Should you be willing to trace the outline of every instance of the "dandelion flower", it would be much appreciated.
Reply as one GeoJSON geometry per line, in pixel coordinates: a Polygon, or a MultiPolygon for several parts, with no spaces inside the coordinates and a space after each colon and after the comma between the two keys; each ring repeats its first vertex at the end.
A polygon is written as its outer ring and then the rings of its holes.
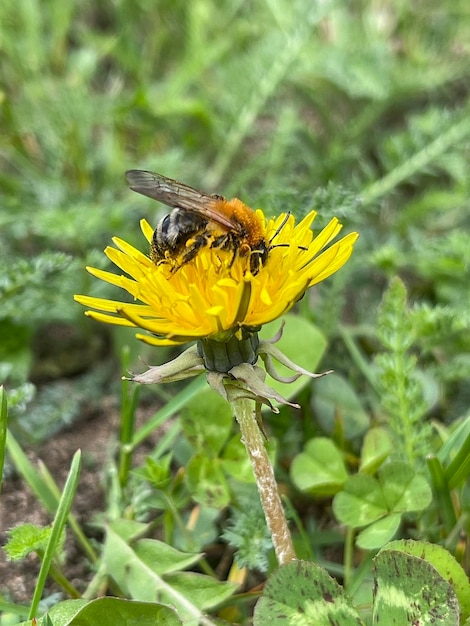
{"type": "Polygon", "coordinates": [[[267,220],[260,209],[254,213],[237,199],[228,202],[233,207],[247,209],[257,228],[256,234],[262,244],[260,250],[246,243],[237,251],[236,233],[222,228],[218,235],[211,231],[210,213],[223,198],[209,196],[158,175],[133,170],[129,174],[144,185],[134,190],[167,203],[178,211],[185,209],[177,201],[195,200],[203,217],[199,223],[209,228],[207,232],[197,233],[175,246],[177,255],[169,255],[152,244],[154,232],[147,220],[141,220],[141,229],[152,251],[148,256],[118,237],[113,239],[115,246],[105,249],[106,256],[124,273],[120,275],[94,268],[87,268],[92,275],[129,293],[134,301],[130,303],[81,295],[74,298],[89,309],[86,314],[98,321],[145,330],[137,335],[140,340],[155,346],[174,346],[196,341],[196,343],[170,362],[134,376],[132,380],[143,383],[170,382],[206,372],[209,384],[232,404],[252,465],[273,543],[280,565],[296,557],[271,466],[259,429],[261,422],[260,408],[263,403],[276,410],[271,401],[296,406],[264,382],[266,372],[283,382],[291,382],[301,375],[318,376],[294,364],[273,345],[274,340],[261,342],[257,336],[261,326],[286,314],[309,288],[324,280],[340,269],[350,257],[358,234],[354,232],[334,242],[342,227],[335,217],[315,236],[311,228],[316,214],[312,211],[297,226],[293,215],[285,214],[267,220]],[[272,357],[295,372],[290,378],[279,377],[272,366],[272,357]],[[145,186],[148,180],[157,181],[157,189],[145,186]],[[265,370],[256,365],[259,356],[264,360],[265,370]]]}
{"type": "MultiPolygon", "coordinates": [[[[257,214],[261,221],[267,242],[282,227],[265,263],[255,275],[251,272],[248,256],[233,256],[232,251],[203,247],[190,262],[181,265],[176,271],[170,263],[155,264],[150,257],[119,238],[112,238],[115,246],[106,248],[105,254],[126,275],[120,275],[90,267],[86,269],[95,277],[122,288],[130,294],[135,302],[130,303],[79,295],[75,300],[91,309],[85,313],[92,318],[101,322],[143,329],[147,334],[137,333],[138,339],[155,346],[172,346],[203,339],[226,341],[233,336],[241,337],[244,330],[250,331],[280,317],[290,310],[309,288],[327,278],[341,268],[349,258],[358,235],[351,233],[331,244],[341,230],[341,225],[335,217],[315,237],[310,227],[316,215],[312,210],[297,226],[292,215],[281,214],[278,218],[266,220],[261,210],[257,214]]],[[[153,229],[146,220],[141,220],[141,229],[148,242],[152,241],[153,229]]]]}

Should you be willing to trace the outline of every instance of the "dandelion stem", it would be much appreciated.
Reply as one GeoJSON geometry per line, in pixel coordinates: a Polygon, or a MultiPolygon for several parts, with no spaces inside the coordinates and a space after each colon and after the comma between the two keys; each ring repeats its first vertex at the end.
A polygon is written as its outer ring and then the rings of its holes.
{"type": "Polygon", "coordinates": [[[275,479],[273,468],[270,462],[257,421],[252,400],[240,399],[232,402],[236,418],[239,424],[242,435],[242,439],[250,458],[267,524],[271,534],[275,551],[279,564],[282,565],[296,558],[290,533],[275,479]]]}

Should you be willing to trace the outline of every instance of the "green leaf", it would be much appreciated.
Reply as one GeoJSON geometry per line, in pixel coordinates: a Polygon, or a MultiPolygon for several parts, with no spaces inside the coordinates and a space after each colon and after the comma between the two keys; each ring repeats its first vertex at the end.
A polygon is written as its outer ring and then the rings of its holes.
{"type": "Polygon", "coordinates": [[[47,617],[51,618],[53,626],[95,626],[99,624],[105,626],[113,624],[124,624],[128,626],[181,626],[182,622],[178,618],[174,609],[157,603],[147,603],[111,597],[104,597],[88,602],[84,600],[67,600],[56,605],[44,616],[38,620],[38,626],[47,626],[46,621],[47,617]]]}
{"type": "MultiPolygon", "coordinates": [[[[84,599],[70,599],[58,603],[53,607],[43,616],[38,621],[38,626],[46,626],[51,622],[56,626],[67,626],[72,623],[74,618],[86,607],[91,603],[84,599]]],[[[27,622],[29,625],[31,622],[27,622]]]]}
{"type": "Polygon", "coordinates": [[[357,535],[356,542],[357,546],[363,549],[374,550],[381,547],[392,539],[398,530],[401,520],[401,514],[390,514],[385,517],[369,525],[357,535]]]}
{"type": "Polygon", "coordinates": [[[420,511],[426,508],[432,502],[432,493],[429,484],[423,476],[416,474],[414,469],[409,465],[403,462],[398,461],[388,463],[382,467],[379,473],[379,480],[389,509],[397,512],[414,511],[420,511]]]}
{"type": "Polygon", "coordinates": [[[168,454],[156,460],[151,457],[146,457],[144,466],[133,470],[134,475],[136,475],[149,482],[158,490],[163,490],[171,483],[172,479],[170,466],[172,458],[172,454],[168,454]]]}
{"type": "Polygon", "coordinates": [[[333,510],[335,515],[340,522],[345,524],[354,528],[359,528],[367,525],[385,516],[388,512],[387,505],[378,481],[373,477],[363,474],[358,474],[347,480],[342,491],[337,494],[333,501],[333,510]]]}
{"type": "Polygon", "coordinates": [[[442,577],[432,565],[423,559],[418,557],[386,548],[377,555],[375,559],[374,575],[375,579],[374,594],[373,625],[383,624],[401,626],[405,624],[416,624],[434,626],[456,626],[459,622],[459,606],[456,594],[450,583],[442,577]]]}
{"type": "MultiPolygon", "coordinates": [[[[190,566],[197,562],[201,556],[200,554],[188,553],[182,552],[163,542],[155,539],[142,538],[137,541],[133,542],[136,557],[140,559],[142,563],[151,568],[156,574],[161,575],[179,570],[190,566]]],[[[137,524],[142,530],[147,528],[147,525],[134,522],[130,520],[117,520],[110,525],[110,529],[126,542],[133,541],[129,531],[137,524]]],[[[109,533],[110,542],[113,542],[113,534],[109,533]]]]}
{"type": "Polygon", "coordinates": [[[207,454],[209,448],[213,455],[217,456],[232,432],[234,420],[232,408],[228,402],[207,387],[188,401],[182,412],[182,427],[185,434],[198,452],[203,450],[207,454]]]}
{"type": "Polygon", "coordinates": [[[256,486],[251,484],[250,488],[244,487],[236,493],[237,505],[230,509],[230,518],[223,533],[223,538],[235,551],[234,557],[237,567],[253,569],[264,573],[269,570],[269,561],[268,556],[272,551],[273,545],[271,535],[267,526],[256,486]]]}
{"type": "Polygon", "coordinates": [[[421,511],[430,504],[432,497],[431,489],[423,476],[416,475],[412,467],[403,462],[391,462],[383,466],[379,473],[378,479],[364,474],[358,474],[350,478],[345,484],[343,490],[334,497],[333,508],[335,514],[340,521],[354,528],[365,526],[391,513],[399,513],[411,511],[421,511]]]}
{"type": "Polygon", "coordinates": [[[230,494],[227,482],[219,459],[210,457],[201,453],[193,456],[186,466],[185,479],[186,484],[193,498],[199,503],[212,508],[224,508],[230,501],[230,494]]]}
{"type": "Polygon", "coordinates": [[[302,491],[321,496],[331,496],[339,491],[348,477],[347,471],[341,453],[330,439],[320,437],[309,440],[305,446],[304,451],[294,458],[291,468],[291,476],[296,487],[302,491]]]}
{"type": "MultiPolygon", "coordinates": [[[[108,526],[103,555],[104,564],[108,573],[116,582],[124,594],[133,599],[145,602],[156,602],[161,601],[174,606],[185,623],[199,623],[202,617],[202,610],[212,606],[233,593],[237,585],[217,581],[208,576],[186,572],[180,573],[161,573],[158,554],[161,548],[165,561],[165,567],[172,569],[170,556],[174,553],[178,559],[178,551],[171,552],[172,548],[164,549],[158,541],[149,539],[145,540],[141,551],[140,545],[143,540],[134,541],[130,547],[112,528],[108,526]],[[154,541],[154,548],[148,548],[154,541]]],[[[188,554],[181,557],[180,567],[187,558],[187,563],[193,562],[200,556],[188,554]]]]}
{"type": "Polygon", "coordinates": [[[330,435],[334,432],[339,421],[345,438],[349,440],[362,434],[369,426],[369,418],[359,398],[349,383],[338,374],[333,373],[320,379],[315,382],[314,393],[312,401],[313,408],[324,431],[330,435]]]}
{"type": "Polygon", "coordinates": [[[350,601],[344,594],[342,587],[323,569],[311,562],[295,561],[280,568],[268,579],[262,596],[256,604],[254,615],[254,626],[285,626],[289,624],[298,624],[304,626],[329,626],[336,624],[343,626],[356,626],[364,625],[358,614],[352,606],[350,601]]]}
{"type": "Polygon", "coordinates": [[[387,458],[392,450],[393,446],[389,432],[384,428],[380,427],[376,427],[370,429],[366,434],[363,441],[359,471],[368,474],[374,474],[377,470],[387,458]]]}
{"type": "Polygon", "coordinates": [[[470,582],[465,572],[461,566],[456,560],[443,546],[422,541],[400,540],[395,540],[386,545],[381,552],[388,550],[397,550],[423,559],[435,567],[441,576],[451,584],[457,596],[459,602],[462,619],[467,619],[470,615],[470,582]]]}
{"type": "MultiPolygon", "coordinates": [[[[176,591],[182,597],[187,601],[191,602],[202,609],[208,609],[214,607],[233,595],[239,584],[225,581],[220,581],[215,578],[197,573],[191,572],[180,572],[166,576],[165,579],[172,588],[172,593],[176,591]]],[[[174,602],[170,593],[162,591],[162,600],[169,604],[174,602]]]]}
{"type": "MultiPolygon", "coordinates": [[[[295,363],[308,370],[314,372],[320,361],[326,348],[327,343],[326,339],[316,326],[304,318],[292,314],[288,314],[283,317],[285,323],[281,339],[276,343],[276,347],[295,363]]],[[[293,397],[311,381],[306,376],[302,376],[292,383],[286,384],[270,378],[268,384],[289,400],[293,397]]],[[[267,340],[272,338],[279,330],[282,324],[278,319],[263,326],[260,332],[260,338],[267,340]]],[[[281,364],[273,363],[277,371],[282,376],[292,376],[293,372],[281,364]]]]}
{"type": "Polygon", "coordinates": [[[165,543],[155,539],[144,538],[138,541],[135,547],[135,554],[141,561],[155,572],[161,575],[179,570],[188,567],[199,560],[201,555],[197,554],[185,554],[165,543]]]}
{"type": "Polygon", "coordinates": [[[13,560],[18,560],[26,558],[32,552],[39,552],[44,553],[52,530],[50,526],[43,528],[36,525],[27,523],[15,527],[7,531],[8,541],[4,548],[8,559],[13,560]]]}
{"type": "Polygon", "coordinates": [[[119,518],[110,523],[110,528],[122,539],[128,543],[130,543],[144,534],[148,528],[147,524],[130,519],[125,519],[119,518]]]}

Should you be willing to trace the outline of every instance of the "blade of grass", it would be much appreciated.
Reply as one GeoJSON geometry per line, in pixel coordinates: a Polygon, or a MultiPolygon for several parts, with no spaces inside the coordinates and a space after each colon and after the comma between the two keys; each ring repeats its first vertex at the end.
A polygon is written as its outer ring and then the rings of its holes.
{"type": "Polygon", "coordinates": [[[1,494],[2,486],[3,470],[4,466],[6,445],[8,415],[7,395],[3,387],[4,386],[0,386],[0,492],[1,494]]]}
{"type": "MultiPolygon", "coordinates": [[[[44,464],[39,461],[40,473],[31,463],[10,431],[8,431],[7,442],[7,449],[16,467],[40,502],[47,512],[53,514],[57,510],[57,506],[60,498],[60,490],[44,464]]],[[[69,523],[79,542],[92,562],[96,562],[97,556],[81,529],[75,517],[70,515],[69,523]]]]}
{"type": "Polygon", "coordinates": [[[462,443],[457,452],[445,469],[445,474],[449,484],[449,488],[452,489],[465,482],[466,479],[470,473],[470,434],[468,434],[462,443]]]}
{"type": "Polygon", "coordinates": [[[430,454],[426,457],[426,462],[430,475],[434,492],[434,496],[438,503],[439,514],[441,518],[447,535],[451,532],[455,525],[457,520],[451,497],[451,495],[444,469],[438,457],[430,454]]]}
{"type": "Polygon", "coordinates": [[[378,386],[376,377],[368,361],[364,357],[352,335],[351,331],[345,325],[340,325],[339,331],[344,342],[349,352],[351,357],[355,364],[360,370],[374,391],[379,395],[380,393],[378,386]]]}
{"type": "Polygon", "coordinates": [[[177,438],[181,431],[181,425],[179,419],[175,419],[170,428],[166,431],[162,437],[159,437],[157,444],[153,450],[150,455],[152,459],[157,460],[166,452],[171,449],[173,442],[177,438]]]}
{"type": "Polygon", "coordinates": [[[8,451],[14,464],[42,505],[50,514],[56,512],[57,500],[55,496],[29,460],[16,440],[10,431],[8,431],[6,442],[8,451]]]}
{"type": "Polygon", "coordinates": [[[52,526],[52,530],[43,558],[29,613],[28,619],[35,617],[42,595],[51,564],[69,515],[78,484],[81,461],[81,453],[79,449],[74,455],[71,466],[57,510],[52,526]]]}
{"type": "MultiPolygon", "coordinates": [[[[75,516],[71,513],[69,516],[68,522],[79,543],[92,563],[97,563],[98,557],[92,546],[83,532],[75,516]]],[[[60,499],[60,489],[45,464],[39,461],[39,466],[40,472],[47,486],[54,495],[56,499],[56,506],[60,499]]]]}
{"type": "MultiPolygon", "coordinates": [[[[134,447],[130,445],[133,437],[135,425],[135,413],[138,401],[140,386],[136,385],[129,387],[132,383],[123,377],[121,385],[121,418],[120,439],[119,476],[119,481],[122,489],[127,485],[131,464],[134,447]]],[[[123,354],[123,368],[124,373],[128,371],[128,361],[127,354],[123,354]]]]}
{"type": "Polygon", "coordinates": [[[470,472],[470,416],[464,420],[448,438],[438,452],[438,457],[445,469],[445,475],[449,488],[452,489],[465,481],[470,472]]]}
{"type": "Polygon", "coordinates": [[[192,398],[200,391],[205,384],[205,380],[199,377],[195,379],[173,398],[167,404],[154,414],[150,420],[135,433],[132,443],[132,449],[138,445],[152,432],[166,420],[173,415],[187,403],[192,398]]]}

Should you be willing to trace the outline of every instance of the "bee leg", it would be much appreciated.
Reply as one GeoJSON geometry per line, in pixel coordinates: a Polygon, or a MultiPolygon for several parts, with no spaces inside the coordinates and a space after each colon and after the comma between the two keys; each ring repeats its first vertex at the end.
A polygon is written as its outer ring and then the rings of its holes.
{"type": "Polygon", "coordinates": [[[210,246],[211,248],[222,249],[226,249],[228,246],[228,241],[229,235],[227,234],[223,234],[213,239],[213,240],[210,246]]]}
{"type": "Polygon", "coordinates": [[[232,258],[229,265],[229,267],[230,269],[233,265],[237,256],[238,252],[237,248],[233,248],[233,253],[232,258]]]}
{"type": "Polygon", "coordinates": [[[223,250],[232,250],[233,254],[229,266],[231,268],[237,256],[238,252],[237,240],[230,234],[232,233],[228,233],[215,238],[211,244],[211,248],[217,248],[223,250]]]}
{"type": "Polygon", "coordinates": [[[259,272],[262,262],[262,257],[259,251],[252,251],[250,258],[250,271],[253,276],[254,276],[259,272]]]}
{"type": "Polygon", "coordinates": [[[207,244],[207,236],[203,234],[199,234],[194,238],[192,242],[187,248],[183,255],[180,263],[174,266],[172,272],[176,271],[184,265],[188,263],[195,258],[199,250],[207,244]]]}

